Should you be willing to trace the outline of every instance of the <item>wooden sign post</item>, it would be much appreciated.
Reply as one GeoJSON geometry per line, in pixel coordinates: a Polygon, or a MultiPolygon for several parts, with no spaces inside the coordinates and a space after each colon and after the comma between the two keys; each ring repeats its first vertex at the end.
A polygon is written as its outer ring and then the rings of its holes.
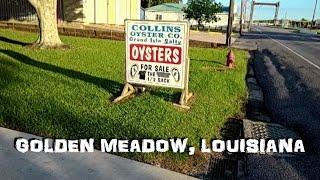
{"type": "Polygon", "coordinates": [[[178,106],[185,108],[190,108],[186,105],[192,94],[188,91],[189,73],[189,66],[190,64],[188,56],[189,40],[189,26],[188,22],[151,21],[125,20],[126,36],[126,52],[125,67],[126,83],[121,95],[113,101],[118,102],[134,93],[138,87],[153,86],[181,89],[182,91],[181,97],[178,106]]]}

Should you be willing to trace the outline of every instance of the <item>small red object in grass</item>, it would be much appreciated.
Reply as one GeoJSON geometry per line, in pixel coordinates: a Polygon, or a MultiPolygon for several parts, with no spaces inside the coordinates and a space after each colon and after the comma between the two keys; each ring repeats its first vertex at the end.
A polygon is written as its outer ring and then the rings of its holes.
{"type": "Polygon", "coordinates": [[[232,50],[230,50],[227,56],[226,66],[228,66],[230,68],[234,68],[235,58],[235,56],[232,50]]]}

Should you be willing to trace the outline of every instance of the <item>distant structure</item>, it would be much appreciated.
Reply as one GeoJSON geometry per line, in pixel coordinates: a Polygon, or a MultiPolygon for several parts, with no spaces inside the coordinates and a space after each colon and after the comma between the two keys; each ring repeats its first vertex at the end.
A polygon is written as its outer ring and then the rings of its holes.
{"type": "MultiPolygon", "coordinates": [[[[145,9],[145,19],[148,20],[154,20],[179,21],[184,21],[188,20],[185,17],[184,9],[188,7],[188,5],[187,4],[177,3],[165,3],[158,5],[148,8],[145,9]]],[[[222,27],[226,28],[228,23],[228,17],[229,7],[223,7],[222,11],[221,13],[217,13],[217,17],[220,19],[218,22],[204,23],[204,26],[212,28],[218,27],[222,27]]],[[[235,25],[239,25],[240,19],[240,17],[237,12],[237,7],[235,4],[234,11],[235,19],[233,24],[235,25]]],[[[197,21],[195,20],[190,20],[190,24],[193,25],[198,25],[197,21]]]]}
{"type": "Polygon", "coordinates": [[[145,9],[145,19],[148,20],[157,20],[176,21],[180,21],[184,20],[184,13],[183,9],[188,7],[185,5],[181,3],[164,3],[162,4],[161,4],[145,9]]]}
{"type": "MultiPolygon", "coordinates": [[[[82,7],[78,10],[82,11],[84,17],[77,20],[84,22],[82,23],[106,24],[123,25],[124,25],[124,20],[127,19],[140,19],[141,4],[141,0],[82,0],[82,7]]],[[[69,0],[65,0],[63,1],[67,1],[69,0]]]]}
{"type": "Polygon", "coordinates": [[[315,24],[316,28],[320,28],[320,19],[316,19],[318,20],[315,20],[315,24]]]}
{"type": "MultiPolygon", "coordinates": [[[[58,4],[57,11],[57,22],[72,22],[101,24],[124,25],[124,19],[138,19],[143,18],[143,14],[141,14],[141,0],[57,0],[58,4]]],[[[14,1],[16,3],[12,3],[13,1],[9,0],[0,0],[0,20],[7,20],[30,21],[37,21],[37,17],[36,13],[34,9],[27,0],[14,1]]]]}
{"type": "Polygon", "coordinates": [[[249,23],[249,31],[253,22],[253,18],[255,6],[274,6],[276,7],[274,19],[274,25],[277,25],[278,23],[278,16],[280,4],[280,2],[274,3],[273,3],[257,2],[253,0],[251,6],[250,20],[249,23]]]}

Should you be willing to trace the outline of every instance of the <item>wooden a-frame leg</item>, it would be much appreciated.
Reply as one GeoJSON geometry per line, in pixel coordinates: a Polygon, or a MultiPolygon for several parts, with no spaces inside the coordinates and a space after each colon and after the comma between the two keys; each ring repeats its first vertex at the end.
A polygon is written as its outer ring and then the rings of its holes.
{"type": "Polygon", "coordinates": [[[135,94],[135,89],[131,84],[127,83],[126,83],[120,96],[116,98],[113,102],[114,103],[116,103],[133,94],[134,92],[135,94]]]}
{"type": "Polygon", "coordinates": [[[183,90],[180,98],[179,104],[173,104],[184,109],[190,109],[190,107],[185,104],[187,104],[189,99],[194,95],[187,90],[183,90]]]}
{"type": "Polygon", "coordinates": [[[192,96],[193,94],[188,91],[189,90],[184,90],[181,95],[179,103],[180,105],[184,105],[188,103],[188,101],[192,96]]]}

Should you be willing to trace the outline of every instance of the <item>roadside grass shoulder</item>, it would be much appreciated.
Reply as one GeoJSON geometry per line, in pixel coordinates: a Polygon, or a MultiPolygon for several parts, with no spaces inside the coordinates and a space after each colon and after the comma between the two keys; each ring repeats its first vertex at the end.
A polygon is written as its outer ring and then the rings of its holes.
{"type": "MultiPolygon", "coordinates": [[[[177,101],[179,97],[179,91],[161,88],[152,88],[145,93],[118,104],[112,104],[111,100],[120,94],[124,81],[125,42],[62,36],[62,40],[72,48],[64,50],[41,50],[29,49],[20,45],[19,42],[32,42],[37,38],[36,34],[0,29],[0,36],[5,38],[0,39],[0,125],[6,127],[46,137],[76,139],[84,138],[107,139],[111,138],[126,139],[140,139],[144,138],[165,139],[177,137],[182,138],[188,138],[189,145],[199,147],[199,138],[209,139],[221,137],[220,129],[229,117],[242,117],[242,110],[246,95],[245,78],[247,59],[247,51],[235,50],[236,59],[236,69],[229,70],[224,67],[227,49],[212,49],[190,48],[190,89],[195,95],[190,111],[182,111],[172,105],[172,101],[177,101]]],[[[185,154],[161,153],[153,153],[149,154],[122,154],[123,156],[164,167],[185,173],[197,171],[206,159],[204,155],[198,154],[192,157],[185,154]]]]}

